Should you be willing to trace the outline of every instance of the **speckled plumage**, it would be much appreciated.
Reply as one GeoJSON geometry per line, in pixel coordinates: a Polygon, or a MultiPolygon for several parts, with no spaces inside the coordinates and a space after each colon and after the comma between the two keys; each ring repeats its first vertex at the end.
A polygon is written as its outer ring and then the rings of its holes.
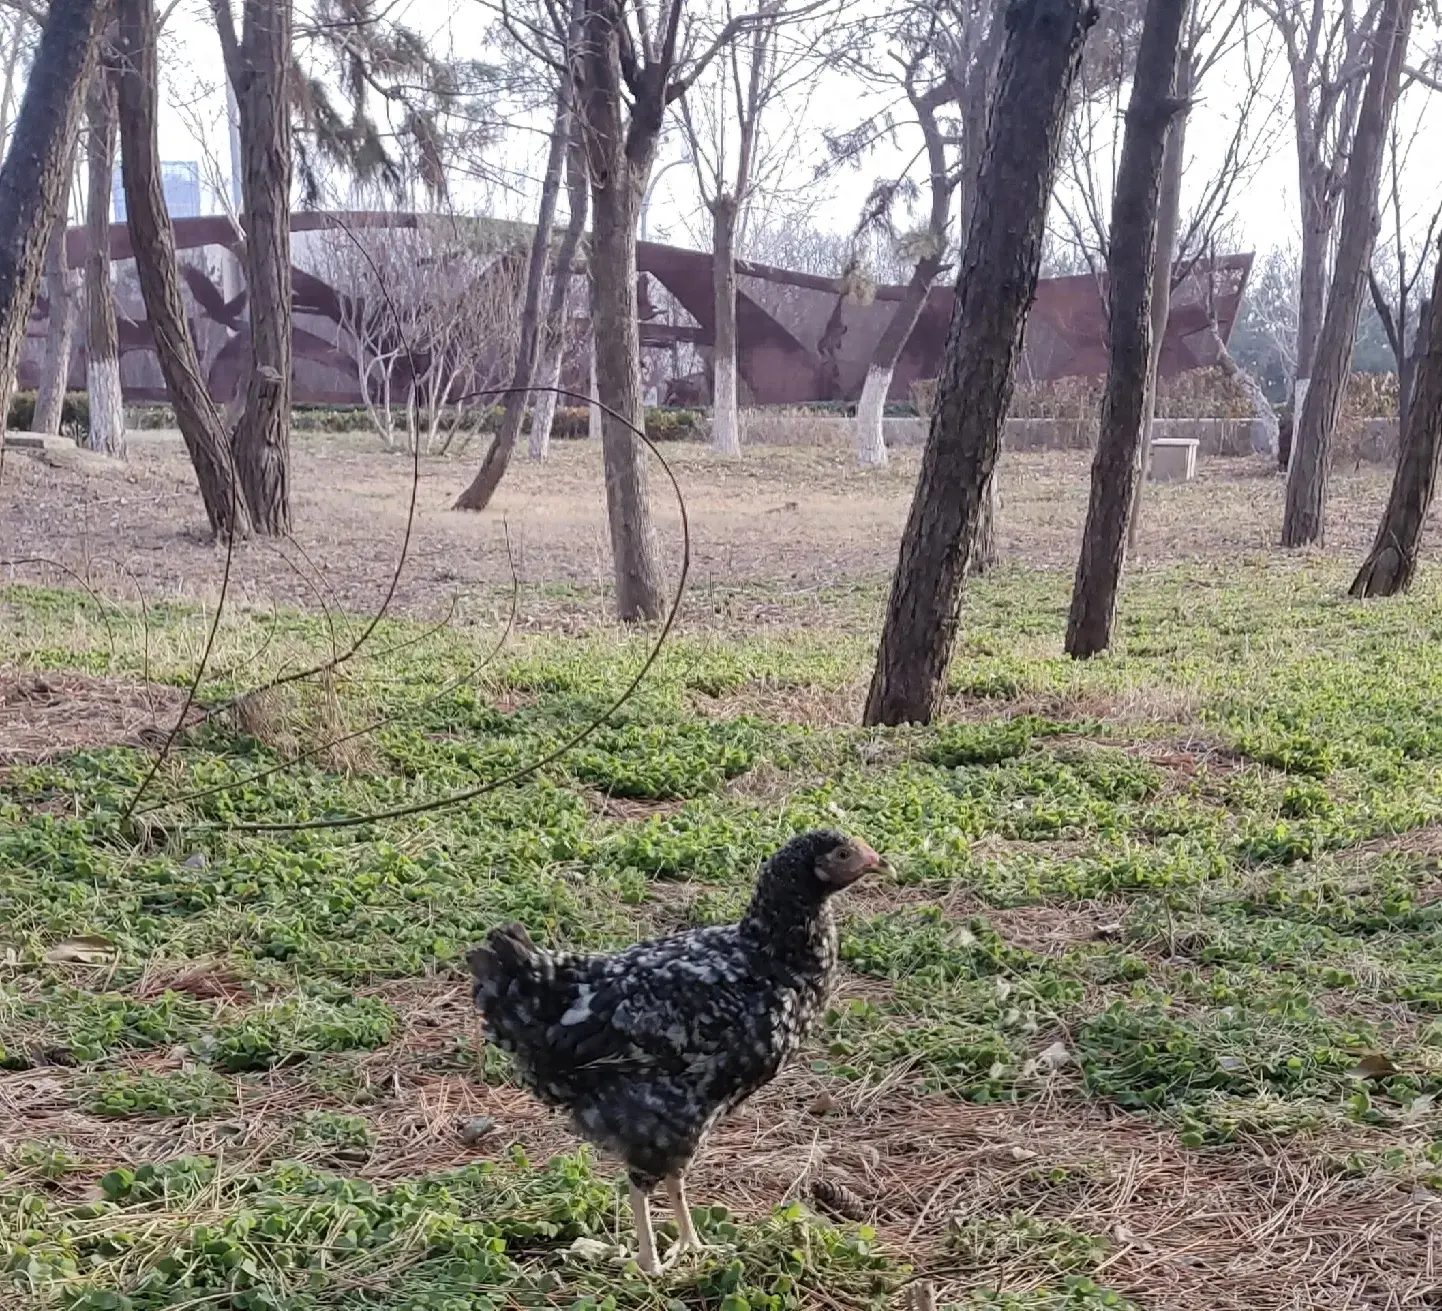
{"type": "Polygon", "coordinates": [[[521,1080],[544,1102],[569,1110],[579,1134],[622,1157],[635,1184],[644,1189],[684,1171],[717,1120],[774,1077],[808,1033],[831,991],[837,960],[837,931],[827,900],[844,882],[828,882],[817,871],[838,848],[849,858],[845,882],[876,866],[875,852],[836,833],[821,830],[793,840],[764,865],[748,913],[737,925],[699,929],[644,943],[612,956],[581,956],[536,947],[519,924],[498,929],[470,956],[475,996],[491,1039],[514,1056],[521,1080]]]}

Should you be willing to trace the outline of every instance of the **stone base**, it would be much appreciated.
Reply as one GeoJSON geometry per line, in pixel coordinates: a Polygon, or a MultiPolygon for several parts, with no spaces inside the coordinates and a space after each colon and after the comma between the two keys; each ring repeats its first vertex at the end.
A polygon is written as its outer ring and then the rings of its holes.
{"type": "Polygon", "coordinates": [[[1196,438],[1156,438],[1151,441],[1151,454],[1150,477],[1153,482],[1192,481],[1196,474],[1196,460],[1199,443],[1196,438]]]}

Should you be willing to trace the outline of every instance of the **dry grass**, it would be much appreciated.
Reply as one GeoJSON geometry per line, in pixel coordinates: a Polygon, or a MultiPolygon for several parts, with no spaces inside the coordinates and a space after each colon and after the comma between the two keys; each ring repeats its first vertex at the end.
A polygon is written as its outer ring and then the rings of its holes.
{"type": "MultiPolygon", "coordinates": [[[[797,623],[797,604],[844,579],[882,578],[894,560],[919,461],[917,450],[899,449],[885,471],[858,471],[845,447],[754,447],[741,462],[720,460],[699,444],[666,446],[686,497],[693,531],[692,614],[758,627],[797,623]],[[774,598],[731,596],[730,589],[762,585],[774,598]]],[[[36,543],[112,596],[214,597],[223,572],[224,555],[210,544],[185,454],[174,434],[136,433],[129,463],[88,462],[59,469],[12,452],[0,485],[0,555],[13,559],[30,556],[36,543]]],[[[582,589],[560,597],[562,615],[588,623],[604,617],[611,568],[599,453],[586,442],[567,442],[544,467],[518,460],[491,510],[480,516],[450,512],[449,504],[469,473],[461,461],[426,460],[420,466],[415,531],[396,603],[397,613],[440,615],[460,597],[510,584],[503,532],[508,530],[521,579],[582,589]]],[[[242,545],[232,565],[232,596],[237,604],[289,603],[352,613],[370,612],[384,595],[404,537],[412,474],[410,460],[380,452],[363,436],[304,436],[294,442],[294,539],[242,545]]],[[[1282,482],[1269,462],[1253,459],[1204,460],[1195,484],[1150,487],[1136,560],[1145,565],[1191,559],[1234,560],[1272,548],[1280,528],[1282,482]]],[[[999,466],[1004,505],[998,530],[1003,558],[1045,568],[1071,569],[1085,512],[1089,458],[1086,452],[1007,453],[999,466]]],[[[1330,497],[1327,552],[1355,555],[1368,544],[1388,488],[1385,470],[1369,467],[1335,469],[1330,497]]],[[[659,471],[651,483],[664,556],[673,565],[679,555],[678,518],[659,471]]],[[[66,582],[64,576],[34,564],[11,568],[20,580],[66,582]]],[[[526,618],[551,625],[540,598],[527,597],[526,618]]]]}
{"type": "MultiPolygon", "coordinates": [[[[39,674],[0,669],[0,764],[38,764],[68,752],[108,745],[152,746],[163,740],[174,724],[186,697],[183,688],[62,671],[39,674]]],[[[202,712],[193,707],[187,721],[198,722],[202,712]]]]}

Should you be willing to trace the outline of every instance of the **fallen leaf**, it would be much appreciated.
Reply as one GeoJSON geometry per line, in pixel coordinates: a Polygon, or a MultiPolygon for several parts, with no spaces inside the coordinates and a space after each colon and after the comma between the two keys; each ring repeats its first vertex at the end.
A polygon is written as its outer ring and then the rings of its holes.
{"type": "Polygon", "coordinates": [[[1427,1093],[1418,1096],[1411,1101],[1402,1117],[1403,1121],[1414,1121],[1423,1117],[1433,1110],[1437,1094],[1427,1093]]]}
{"type": "Polygon", "coordinates": [[[1124,925],[1118,922],[1098,925],[1094,931],[1094,938],[1102,940],[1120,938],[1124,933],[1124,925]]]}
{"type": "Polygon", "coordinates": [[[494,1131],[497,1123],[493,1117],[486,1115],[482,1115],[468,1119],[461,1124],[459,1131],[459,1136],[464,1144],[473,1145],[494,1131]]]}
{"type": "Polygon", "coordinates": [[[807,1113],[816,1117],[821,1117],[839,1110],[840,1104],[834,1096],[828,1092],[823,1091],[812,1100],[807,1109],[807,1113]]]}
{"type": "Polygon", "coordinates": [[[583,1236],[576,1238],[567,1250],[572,1255],[586,1261],[595,1261],[604,1259],[610,1255],[614,1249],[612,1245],[603,1241],[583,1236]]]}
{"type": "Polygon", "coordinates": [[[1039,1065],[1053,1070],[1058,1069],[1070,1063],[1073,1058],[1071,1053],[1063,1042],[1057,1041],[1042,1051],[1037,1058],[1039,1065]]]}
{"type": "Polygon", "coordinates": [[[1227,1055],[1219,1058],[1218,1063],[1219,1067],[1225,1071],[1232,1072],[1245,1068],[1245,1062],[1240,1058],[1235,1056],[1227,1055]]]}
{"type": "Polygon", "coordinates": [[[92,965],[109,964],[118,956],[118,948],[107,939],[98,935],[78,935],[58,941],[45,955],[46,962],[92,965]]]}
{"type": "Polygon", "coordinates": [[[1384,1078],[1398,1073],[1398,1068],[1389,1057],[1381,1053],[1373,1053],[1365,1056],[1348,1072],[1351,1077],[1370,1079],[1384,1078]]]}
{"type": "Polygon", "coordinates": [[[1008,1153],[1012,1161],[1020,1163],[1035,1159],[1040,1154],[1035,1150],[1018,1145],[1012,1145],[1008,1153]]]}

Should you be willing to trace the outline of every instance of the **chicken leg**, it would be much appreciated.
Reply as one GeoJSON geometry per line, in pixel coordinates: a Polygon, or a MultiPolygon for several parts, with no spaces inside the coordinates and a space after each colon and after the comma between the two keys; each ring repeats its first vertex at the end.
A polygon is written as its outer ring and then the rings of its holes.
{"type": "Polygon", "coordinates": [[[685,1190],[684,1178],[680,1173],[666,1177],[662,1182],[677,1223],[679,1241],[670,1259],[684,1252],[703,1250],[705,1246],[695,1229],[685,1190]]]}
{"type": "Polygon", "coordinates": [[[654,1276],[661,1274],[661,1267],[658,1261],[650,1212],[649,1193],[632,1182],[630,1186],[630,1200],[633,1212],[637,1237],[638,1265],[643,1274],[654,1276]]]}

